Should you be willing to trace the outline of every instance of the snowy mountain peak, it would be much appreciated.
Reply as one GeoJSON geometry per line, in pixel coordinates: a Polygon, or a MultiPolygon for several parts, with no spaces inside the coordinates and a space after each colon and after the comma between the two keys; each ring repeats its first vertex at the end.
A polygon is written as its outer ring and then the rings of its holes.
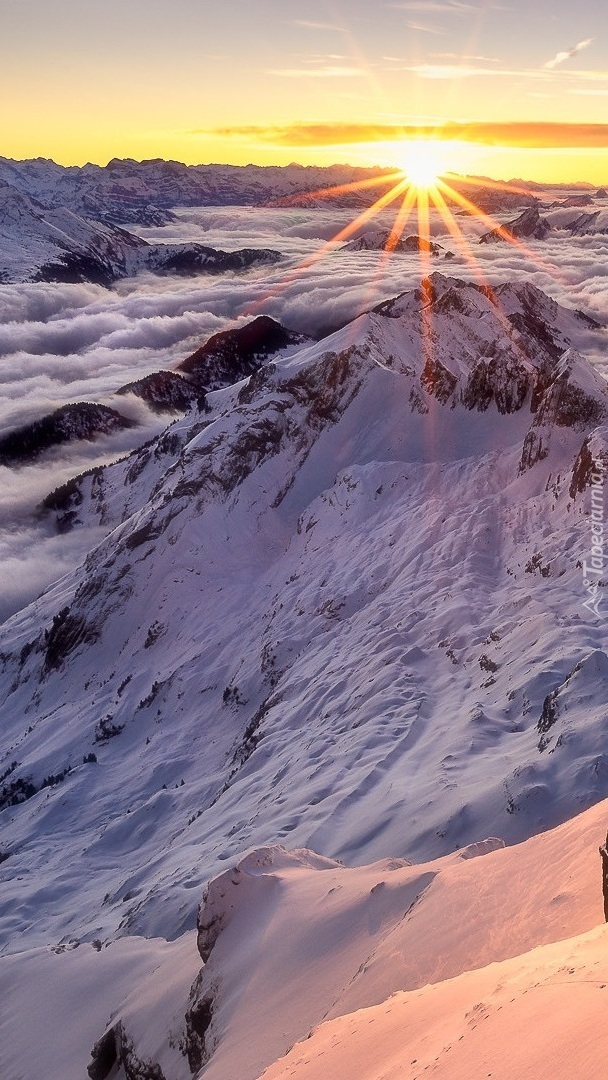
{"type": "Polygon", "coordinates": [[[275,320],[265,315],[261,315],[242,326],[217,333],[178,366],[178,370],[183,372],[198,386],[211,390],[239,381],[256,371],[270,355],[292,350],[310,340],[304,335],[288,330],[275,320]]]}
{"type": "MultiPolygon", "coordinates": [[[[64,934],[98,937],[118,932],[177,934],[194,925],[193,890],[249,846],[282,843],[316,849],[327,858],[429,857],[472,843],[488,832],[511,842],[550,826],[608,792],[601,748],[605,714],[601,632],[586,618],[580,565],[589,537],[585,461],[605,445],[606,389],[567,341],[579,317],[525,286],[499,286],[491,292],[436,274],[419,290],[405,293],[317,343],[290,344],[242,381],[207,395],[207,412],[194,411],[132,457],[88,476],[69,493],[80,522],[107,534],[82,565],[2,627],[2,801],[8,859],[2,864],[10,902],[21,894],[22,874],[41,882],[54,875],[64,934]],[[530,431],[544,450],[521,465],[530,431]],[[554,718],[559,737],[545,748],[554,718]]],[[[20,899],[20,922],[39,941],[47,941],[58,921],[56,908],[31,907],[20,899]]],[[[230,349],[253,332],[245,326],[219,342],[230,349]]],[[[260,328],[272,337],[288,333],[265,319],[260,328]]]]}

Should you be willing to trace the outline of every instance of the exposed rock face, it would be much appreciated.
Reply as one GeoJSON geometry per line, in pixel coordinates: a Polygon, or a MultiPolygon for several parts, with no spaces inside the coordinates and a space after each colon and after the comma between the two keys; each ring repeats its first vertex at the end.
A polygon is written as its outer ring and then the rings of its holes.
{"type": "Polygon", "coordinates": [[[426,362],[420,377],[420,383],[423,389],[443,404],[449,400],[458,382],[458,378],[437,360],[429,357],[426,362]]]}
{"type": "Polygon", "coordinates": [[[50,628],[45,635],[45,656],[43,672],[47,674],[50,670],[59,668],[70,653],[79,646],[83,644],[89,644],[97,640],[98,633],[94,627],[90,625],[82,614],[72,614],[66,605],[54,618],[50,628]]]}
{"type": "Polygon", "coordinates": [[[119,1063],[119,1035],[117,1029],[112,1027],[95,1044],[91,1052],[91,1061],[87,1068],[87,1072],[91,1080],[105,1080],[119,1063]]]}
{"type": "Polygon", "coordinates": [[[185,1017],[185,1048],[190,1070],[193,1075],[198,1073],[210,1056],[211,1047],[208,1043],[208,1032],[213,1019],[213,1007],[214,999],[212,991],[204,991],[204,969],[195,981],[191,989],[188,1007],[185,1017]]]}
{"type": "Polygon", "coordinates": [[[231,915],[238,903],[238,889],[242,882],[243,870],[237,865],[211,881],[207,887],[198,910],[197,923],[197,947],[204,964],[208,960],[221,932],[229,922],[231,915]]]}
{"type": "Polygon", "coordinates": [[[152,411],[157,413],[174,412],[180,413],[186,411],[195,403],[204,408],[204,395],[190,382],[173,371],[159,371],[124,386],[117,391],[117,396],[132,394],[142,399],[152,411]]]}
{"type": "Polygon", "coordinates": [[[115,281],[144,270],[166,274],[225,273],[245,270],[253,265],[273,263],[281,258],[281,253],[267,249],[248,249],[227,253],[197,243],[179,244],[149,244],[139,237],[105,221],[95,221],[67,209],[62,205],[51,208],[0,179],[0,279],[7,282],[36,281],[76,283],[89,281],[109,288],[115,281]]]}
{"type": "Polygon", "coordinates": [[[122,1022],[118,1021],[113,1027],[108,1030],[94,1046],[91,1052],[91,1061],[86,1070],[91,1080],[106,1080],[110,1077],[116,1075],[116,1070],[122,1068],[126,1080],[165,1080],[164,1073],[158,1063],[144,1060],[138,1056],[133,1043],[126,1031],[122,1022]]]}
{"type": "Polygon", "coordinates": [[[438,257],[443,251],[442,246],[433,242],[429,239],[416,235],[391,239],[390,230],[374,229],[365,232],[359,237],[343,246],[341,250],[345,252],[352,251],[364,251],[369,250],[380,251],[388,249],[393,253],[425,252],[438,257]]]}
{"type": "Polygon", "coordinates": [[[107,406],[89,403],[78,403],[61,407],[51,414],[18,429],[0,438],[0,463],[12,466],[26,464],[52,448],[81,439],[89,440],[136,426],[135,422],[107,406]]]}
{"type": "MultiPolygon", "coordinates": [[[[541,375],[534,388],[532,406],[535,416],[533,425],[525,439],[519,468],[522,473],[547,456],[554,428],[563,428],[582,432],[604,420],[608,414],[608,400],[603,380],[597,375],[591,377],[583,359],[572,350],[567,350],[561,358],[551,378],[541,375]]],[[[583,458],[579,467],[575,466],[576,479],[575,488],[583,480],[585,455],[582,449],[583,458]]]]}
{"type": "Polygon", "coordinates": [[[482,235],[479,242],[484,244],[505,241],[510,237],[514,239],[544,239],[551,230],[551,224],[541,217],[537,206],[531,206],[523,211],[521,215],[498,230],[494,230],[482,235]]]}
{"type": "Polygon", "coordinates": [[[244,326],[215,334],[199,349],[180,364],[178,370],[185,373],[197,387],[210,391],[236,382],[252,374],[262,366],[269,356],[289,347],[304,343],[308,339],[287,329],[268,316],[260,316],[244,326]]]}
{"type": "Polygon", "coordinates": [[[601,427],[585,438],[573,467],[569,492],[571,498],[575,499],[586,492],[594,484],[594,479],[603,474],[604,478],[608,477],[608,431],[605,427],[601,427]]]}

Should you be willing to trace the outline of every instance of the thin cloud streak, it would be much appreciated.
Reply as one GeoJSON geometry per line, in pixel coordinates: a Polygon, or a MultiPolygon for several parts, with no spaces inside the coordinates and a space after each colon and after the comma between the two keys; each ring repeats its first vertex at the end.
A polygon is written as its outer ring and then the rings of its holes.
{"type": "Polygon", "coordinates": [[[342,33],[346,32],[345,28],[339,26],[334,24],[301,19],[294,19],[294,25],[305,29],[325,31],[330,31],[342,33]]]}
{"type": "Polygon", "coordinates": [[[330,66],[322,68],[316,68],[272,69],[268,70],[266,74],[273,77],[292,78],[365,78],[365,72],[361,69],[352,67],[330,66]]]}
{"type": "Polygon", "coordinates": [[[568,50],[558,52],[553,58],[544,64],[545,69],[553,70],[578,53],[585,49],[592,44],[594,38],[588,38],[579,42],[568,50]]]}
{"type": "Polygon", "coordinates": [[[394,2],[388,5],[394,9],[420,13],[423,14],[434,14],[464,16],[478,13],[479,9],[473,5],[459,0],[403,0],[403,2],[394,2]]]}
{"type": "Polygon", "coordinates": [[[567,148],[588,149],[608,147],[608,124],[580,124],[553,122],[514,122],[496,123],[475,122],[467,123],[449,122],[442,124],[414,125],[359,123],[310,123],[275,126],[250,125],[217,128],[204,133],[231,138],[248,138],[272,144],[299,147],[398,141],[423,138],[466,142],[484,145],[529,148],[567,148]]]}

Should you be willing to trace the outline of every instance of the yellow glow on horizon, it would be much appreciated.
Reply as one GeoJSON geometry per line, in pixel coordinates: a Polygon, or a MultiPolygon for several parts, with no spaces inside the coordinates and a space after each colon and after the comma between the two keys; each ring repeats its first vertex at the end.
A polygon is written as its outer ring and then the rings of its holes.
{"type": "MultiPolygon", "coordinates": [[[[343,164],[369,168],[376,166],[399,169],[415,181],[413,151],[429,145],[433,140],[386,141],[314,146],[271,145],[261,140],[193,134],[188,128],[175,129],[170,122],[174,117],[158,117],[154,128],[125,115],[120,126],[102,114],[79,116],[75,107],[69,123],[59,123],[56,111],[40,109],[40,115],[26,126],[18,115],[6,117],[4,125],[2,155],[18,159],[48,157],[63,165],[83,165],[88,161],[104,166],[111,158],[170,159],[190,164],[207,164],[283,166],[295,161],[304,166],[324,166],[343,164]]],[[[451,174],[484,176],[505,181],[513,178],[551,184],[586,182],[599,187],[608,185],[608,150],[487,146],[462,141],[436,140],[434,144],[438,159],[433,170],[439,175],[451,174]]],[[[428,179],[433,168],[424,165],[428,179]]]]}

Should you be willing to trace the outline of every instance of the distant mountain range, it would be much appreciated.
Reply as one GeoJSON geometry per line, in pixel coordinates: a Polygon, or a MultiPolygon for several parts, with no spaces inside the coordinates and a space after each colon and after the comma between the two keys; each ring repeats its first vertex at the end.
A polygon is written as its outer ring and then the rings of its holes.
{"type": "Polygon", "coordinates": [[[227,253],[197,243],[177,244],[151,244],[117,226],[89,219],[61,205],[57,207],[42,203],[0,179],[0,282],[48,281],[71,282],[88,281],[107,286],[117,280],[145,270],[162,274],[220,273],[244,270],[253,265],[276,262],[282,257],[278,251],[248,249],[227,253]]]}
{"type": "MultiPolygon", "coordinates": [[[[21,192],[53,208],[66,207],[79,215],[114,224],[160,224],[171,219],[171,210],[176,207],[220,205],[314,206],[359,207],[371,204],[383,190],[382,181],[390,186],[395,169],[364,168],[344,165],[321,167],[292,164],[284,167],[260,166],[189,165],[158,159],[139,162],[132,159],[114,159],[105,166],[93,165],[63,167],[48,159],[18,161],[0,157],[0,178],[21,192]],[[367,178],[380,180],[379,187],[365,190],[333,190],[367,178]],[[330,200],[322,192],[332,188],[330,200]]],[[[464,177],[449,177],[449,183],[489,212],[535,204],[537,199],[531,188],[518,182],[497,189],[491,180],[473,182],[464,177]]]]}
{"type": "Polygon", "coordinates": [[[552,233],[559,231],[575,236],[602,234],[608,234],[608,208],[601,208],[587,212],[582,212],[578,203],[573,204],[571,200],[567,200],[558,208],[550,208],[542,215],[538,207],[530,207],[525,210],[515,219],[502,226],[483,235],[479,241],[484,244],[505,241],[509,239],[531,239],[544,240],[552,233]]]}
{"type": "Polygon", "coordinates": [[[63,167],[47,159],[17,161],[0,157],[0,177],[18,190],[51,207],[69,207],[74,213],[113,223],[162,223],[164,213],[171,219],[170,209],[181,206],[224,205],[261,205],[271,200],[298,195],[302,192],[393,174],[395,170],[367,169],[339,165],[328,167],[301,166],[296,164],[285,167],[190,165],[158,159],[140,162],[130,159],[114,159],[106,166],[88,164],[82,167],[63,167]]]}

